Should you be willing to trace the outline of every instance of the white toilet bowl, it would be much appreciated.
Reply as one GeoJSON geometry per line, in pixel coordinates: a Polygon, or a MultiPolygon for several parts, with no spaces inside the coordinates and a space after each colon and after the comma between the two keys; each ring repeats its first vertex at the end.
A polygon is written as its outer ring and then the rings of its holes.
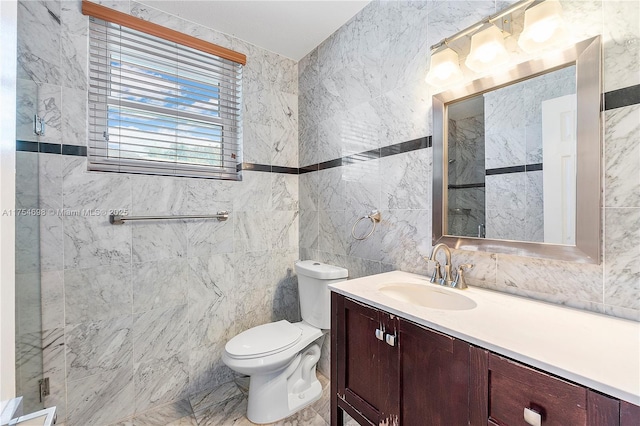
{"type": "Polygon", "coordinates": [[[283,320],[254,327],[241,333],[233,338],[226,344],[222,359],[225,364],[233,370],[250,376],[247,418],[252,422],[261,424],[274,422],[287,417],[319,399],[322,393],[321,385],[316,377],[316,365],[320,357],[322,341],[330,325],[330,294],[328,284],[346,279],[347,273],[346,269],[311,261],[296,262],[302,317],[304,321],[293,323],[283,320]]]}
{"type": "Polygon", "coordinates": [[[224,363],[235,371],[251,376],[247,412],[248,419],[255,423],[269,423],[282,419],[319,399],[322,392],[321,385],[316,377],[316,365],[319,360],[323,334],[321,330],[302,322],[292,324],[285,320],[266,324],[248,330],[233,338],[226,347],[223,356],[224,363]],[[256,355],[250,352],[261,352],[256,355]]]}

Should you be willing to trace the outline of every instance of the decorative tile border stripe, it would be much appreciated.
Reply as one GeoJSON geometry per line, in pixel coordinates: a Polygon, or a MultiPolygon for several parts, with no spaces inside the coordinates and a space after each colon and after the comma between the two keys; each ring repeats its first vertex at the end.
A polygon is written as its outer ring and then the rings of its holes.
{"type": "Polygon", "coordinates": [[[430,148],[432,145],[432,136],[425,136],[425,137],[403,142],[389,146],[362,152],[307,166],[300,168],[300,174],[353,164],[360,162],[372,160],[408,152],[421,149],[430,148]]]}
{"type": "Polygon", "coordinates": [[[16,151],[29,152],[39,152],[39,142],[23,141],[18,140],[17,142],[16,140],[16,151]]]}
{"type": "MultiPolygon", "coordinates": [[[[289,174],[302,174],[351,164],[432,147],[432,136],[427,136],[416,139],[335,159],[298,168],[251,163],[241,163],[237,165],[237,170],[245,170],[289,174]]],[[[16,151],[27,152],[34,152],[75,156],[87,156],[87,150],[86,146],[69,145],[41,142],[16,140],[16,151]]],[[[604,111],[640,104],[640,84],[604,93],[604,111]]],[[[487,169],[485,175],[492,175],[542,170],[542,163],[501,168],[487,169]]]]}
{"type": "Polygon", "coordinates": [[[237,171],[245,170],[252,171],[271,172],[271,166],[269,165],[253,163],[239,163],[236,168],[237,171]]]}
{"type": "Polygon", "coordinates": [[[380,158],[384,157],[408,152],[416,150],[428,148],[432,147],[432,136],[426,136],[424,137],[404,142],[381,148],[380,151],[380,158]]]}
{"type": "Polygon", "coordinates": [[[350,155],[342,158],[342,165],[356,164],[362,162],[381,158],[380,157],[380,149],[376,149],[354,154],[350,155]]]}
{"type": "Polygon", "coordinates": [[[297,175],[298,173],[299,175],[299,169],[297,168],[291,167],[277,166],[273,165],[271,171],[272,173],[293,174],[297,175]]]}
{"type": "Polygon", "coordinates": [[[608,92],[604,94],[604,106],[605,111],[628,106],[640,104],[640,84],[628,87],[608,92]]]}
{"type": "Polygon", "coordinates": [[[56,154],[87,157],[87,149],[85,146],[67,145],[42,142],[28,141],[16,140],[16,151],[25,152],[35,152],[52,154],[56,154]]]}
{"type": "Polygon", "coordinates": [[[525,165],[526,170],[527,172],[532,171],[539,171],[543,170],[543,163],[536,163],[534,164],[529,164],[525,165]]]}
{"type": "Polygon", "coordinates": [[[518,166],[503,167],[501,168],[486,169],[486,174],[487,176],[494,175],[525,172],[526,171],[525,166],[526,165],[520,165],[518,166]]]}
{"type": "Polygon", "coordinates": [[[87,149],[85,146],[67,145],[62,145],[62,155],[81,156],[82,156],[86,157],[87,153],[87,149]]]}
{"type": "Polygon", "coordinates": [[[528,171],[539,171],[543,170],[543,163],[536,163],[532,164],[513,166],[500,168],[486,169],[486,176],[514,173],[520,173],[528,171]]]}
{"type": "Polygon", "coordinates": [[[466,184],[454,185],[452,184],[448,185],[448,189],[462,189],[479,188],[483,188],[485,187],[485,183],[472,183],[470,184],[466,184]]]}
{"type": "Polygon", "coordinates": [[[317,163],[316,165],[308,166],[299,168],[299,174],[303,174],[312,172],[319,171],[317,163]]]}
{"type": "Polygon", "coordinates": [[[331,168],[342,166],[342,158],[337,158],[339,159],[336,159],[316,164],[318,170],[322,170],[326,169],[331,168]]]}
{"type": "Polygon", "coordinates": [[[276,173],[289,174],[299,174],[299,169],[292,167],[276,166],[254,163],[239,163],[236,168],[238,171],[242,170],[255,171],[276,173]]]}

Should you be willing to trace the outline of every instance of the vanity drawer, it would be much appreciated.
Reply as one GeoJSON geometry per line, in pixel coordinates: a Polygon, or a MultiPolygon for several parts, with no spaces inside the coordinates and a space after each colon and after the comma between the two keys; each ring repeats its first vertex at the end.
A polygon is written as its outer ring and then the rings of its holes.
{"type": "Polygon", "coordinates": [[[489,354],[489,375],[488,379],[489,391],[489,424],[504,426],[527,425],[526,424],[551,426],[555,425],[562,426],[570,425],[575,426],[587,424],[587,389],[551,376],[494,354],[489,354]],[[525,421],[525,414],[530,418],[529,422],[525,421]],[[535,422],[539,416],[540,423],[535,422]]]}

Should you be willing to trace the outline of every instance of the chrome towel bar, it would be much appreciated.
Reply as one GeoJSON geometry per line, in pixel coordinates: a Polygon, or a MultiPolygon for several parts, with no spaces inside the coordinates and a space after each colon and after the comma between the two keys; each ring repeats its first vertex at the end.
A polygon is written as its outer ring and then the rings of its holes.
{"type": "Polygon", "coordinates": [[[208,215],[181,215],[159,216],[137,216],[115,215],[113,214],[109,215],[109,223],[116,225],[124,224],[124,222],[129,221],[136,221],[140,220],[144,221],[151,220],[162,220],[185,219],[217,219],[220,221],[226,221],[229,216],[229,211],[221,211],[216,214],[208,215]]]}

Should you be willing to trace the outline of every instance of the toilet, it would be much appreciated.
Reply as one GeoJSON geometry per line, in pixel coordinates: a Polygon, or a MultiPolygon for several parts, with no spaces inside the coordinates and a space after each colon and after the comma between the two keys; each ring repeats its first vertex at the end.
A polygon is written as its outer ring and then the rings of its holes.
{"type": "Polygon", "coordinates": [[[310,260],[296,262],[295,267],[298,278],[298,288],[302,321],[294,324],[284,320],[256,326],[237,335],[226,344],[222,359],[227,366],[236,372],[250,376],[250,382],[247,412],[247,418],[254,423],[262,424],[275,422],[291,415],[319,399],[322,393],[322,388],[316,377],[316,365],[320,357],[320,350],[323,338],[330,328],[331,322],[330,291],[327,285],[345,280],[349,274],[346,269],[310,260]]]}

